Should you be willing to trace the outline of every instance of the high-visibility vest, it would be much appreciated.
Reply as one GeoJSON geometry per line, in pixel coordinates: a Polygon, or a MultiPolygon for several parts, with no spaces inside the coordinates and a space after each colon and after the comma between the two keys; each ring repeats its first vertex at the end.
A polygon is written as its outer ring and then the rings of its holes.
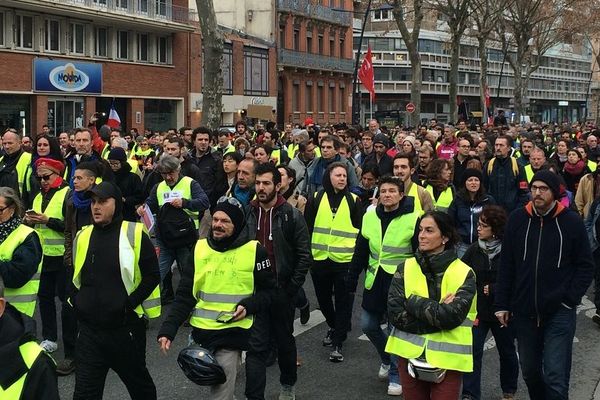
{"type": "Polygon", "coordinates": [[[530,183],[535,173],[532,168],[531,164],[529,164],[525,166],[524,169],[526,176],[527,182],[530,183]]]}
{"type": "MultiPolygon", "coordinates": [[[[139,264],[142,242],[143,224],[123,221],[120,228],[119,243],[119,261],[121,277],[128,296],[139,286],[142,278],[139,264]]],[[[78,232],[73,245],[73,260],[74,270],[73,283],[76,288],[80,290],[81,284],[81,273],[88,252],[90,240],[93,230],[93,225],[89,225],[84,227],[78,232]]],[[[149,318],[156,318],[160,316],[161,312],[160,290],[158,284],[148,298],[135,308],[134,310],[139,317],[145,315],[149,318]]]]}
{"type": "MultiPolygon", "coordinates": [[[[44,256],[62,256],[65,250],[64,243],[65,239],[64,232],[58,232],[49,228],[44,224],[36,224],[35,228],[39,235],[42,243],[44,256]]],[[[42,212],[42,203],[43,197],[41,193],[36,196],[33,203],[33,210],[39,214],[43,213],[49,218],[53,218],[64,221],[63,206],[69,187],[67,186],[55,192],[49,202],[45,210],[42,212]]]]}
{"type": "MultiPolygon", "coordinates": [[[[4,389],[0,385],[0,399],[13,400],[17,400],[21,399],[28,373],[37,359],[44,350],[34,341],[30,341],[22,344],[19,347],[20,354],[22,359],[22,363],[26,366],[26,371],[24,371],[23,375],[10,386],[4,389]]],[[[21,360],[15,360],[12,362],[18,362],[21,360]]]]}
{"type": "Polygon", "coordinates": [[[587,160],[587,165],[591,172],[595,172],[597,168],[597,163],[590,160],[587,160]]]}
{"type": "Polygon", "coordinates": [[[149,147],[148,149],[144,150],[143,150],[138,146],[133,149],[131,158],[142,157],[146,157],[150,155],[154,150],[153,149],[149,147]]]}
{"type": "MultiPolygon", "coordinates": [[[[473,372],[472,339],[472,328],[476,315],[476,295],[472,301],[467,317],[461,325],[453,329],[427,334],[414,334],[402,331],[394,327],[388,338],[385,351],[407,359],[418,358],[424,354],[426,362],[435,367],[464,372],[473,372]]],[[[404,289],[406,298],[414,294],[425,298],[429,297],[426,278],[415,258],[411,258],[405,261],[404,270],[404,289]]],[[[471,268],[460,260],[456,258],[448,267],[442,279],[440,304],[445,296],[451,293],[455,294],[464,283],[471,268]]]]}
{"type": "MultiPolygon", "coordinates": [[[[342,199],[335,215],[333,215],[329,202],[327,193],[324,192],[318,208],[311,240],[312,255],[315,260],[325,260],[328,258],[335,262],[342,263],[347,263],[351,261],[354,251],[355,244],[358,231],[352,224],[349,204],[346,196],[342,199]]],[[[356,202],[357,195],[351,194],[356,202]]]]}
{"type": "MultiPolygon", "coordinates": [[[[19,288],[5,288],[5,299],[10,303],[18,310],[29,317],[33,317],[39,286],[43,256],[36,271],[29,281],[19,288]]],[[[11,261],[14,252],[26,239],[31,234],[38,235],[34,229],[21,223],[0,245],[0,260],[7,261],[11,261]]]]}
{"type": "Polygon", "coordinates": [[[221,312],[233,312],[240,301],[252,295],[255,291],[254,282],[254,273],[256,253],[258,241],[252,240],[240,247],[222,252],[215,251],[208,244],[207,239],[202,239],[196,243],[194,254],[194,278],[192,291],[197,302],[190,321],[191,325],[199,329],[216,330],[235,328],[249,329],[253,323],[253,317],[249,315],[238,321],[223,323],[216,320],[221,312]]]}
{"type": "Polygon", "coordinates": [[[430,184],[425,189],[430,193],[434,206],[434,210],[438,211],[447,212],[453,200],[453,194],[452,187],[448,186],[440,195],[436,201],[433,188],[430,184]]]}
{"type": "Polygon", "coordinates": [[[107,160],[111,150],[110,146],[107,142],[102,150],[101,154],[101,158],[107,160]]]}
{"type": "MultiPolygon", "coordinates": [[[[18,193],[21,198],[25,192],[31,191],[30,178],[32,172],[31,168],[31,164],[32,154],[27,152],[23,151],[19,157],[19,159],[16,164],[15,169],[17,175],[18,193]]],[[[0,157],[1,162],[5,156],[0,157]]]]}
{"type": "Polygon", "coordinates": [[[413,235],[416,222],[420,215],[418,212],[414,211],[409,214],[404,214],[393,219],[389,224],[382,239],[382,232],[381,221],[378,216],[375,209],[371,209],[364,214],[362,225],[362,235],[369,241],[369,263],[365,277],[365,289],[371,289],[375,280],[380,265],[386,273],[393,275],[396,271],[398,265],[403,263],[406,259],[413,256],[411,241],[413,235]]]}
{"type": "Polygon", "coordinates": [[[420,198],[418,191],[418,186],[417,184],[413,182],[410,189],[407,194],[409,196],[413,198],[414,200],[414,211],[419,213],[419,215],[423,215],[424,213],[420,198]]]}
{"type": "Polygon", "coordinates": [[[282,163],[281,156],[281,150],[279,149],[274,149],[271,154],[271,158],[273,158],[277,159],[276,167],[277,166],[278,166],[282,163]]]}
{"type": "MultiPolygon", "coordinates": [[[[159,207],[161,207],[166,203],[166,199],[169,198],[171,193],[179,192],[178,193],[182,199],[190,200],[192,197],[191,187],[193,179],[184,175],[177,184],[171,189],[164,180],[158,185],[157,190],[157,199],[159,207]]],[[[192,218],[197,229],[199,228],[199,218],[198,220],[199,213],[198,211],[194,211],[183,208],[184,211],[192,218]]]]}
{"type": "Polygon", "coordinates": [[[294,143],[291,143],[287,148],[288,155],[290,159],[293,159],[295,156],[298,150],[299,145],[294,143]]]}

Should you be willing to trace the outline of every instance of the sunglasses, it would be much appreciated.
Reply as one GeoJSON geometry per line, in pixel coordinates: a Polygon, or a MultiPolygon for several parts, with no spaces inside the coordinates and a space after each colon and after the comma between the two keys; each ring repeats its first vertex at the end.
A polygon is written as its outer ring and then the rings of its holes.
{"type": "Polygon", "coordinates": [[[217,204],[226,203],[227,203],[239,208],[241,210],[243,210],[243,206],[242,205],[236,198],[232,197],[222,196],[217,200],[217,204]]]}
{"type": "Polygon", "coordinates": [[[48,174],[50,175],[38,176],[37,175],[37,179],[40,181],[46,181],[50,180],[50,178],[55,174],[48,174]]]}

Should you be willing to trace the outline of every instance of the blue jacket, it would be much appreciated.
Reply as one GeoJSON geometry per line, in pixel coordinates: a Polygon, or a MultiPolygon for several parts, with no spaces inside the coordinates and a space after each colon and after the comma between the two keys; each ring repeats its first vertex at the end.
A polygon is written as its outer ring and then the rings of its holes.
{"type": "Polygon", "coordinates": [[[502,245],[501,260],[497,281],[495,307],[497,311],[511,311],[513,314],[537,319],[541,323],[546,318],[551,316],[561,307],[573,308],[577,306],[592,281],[594,265],[586,231],[583,222],[578,214],[558,203],[545,217],[538,216],[531,203],[512,212],[508,220],[502,245]]]}
{"type": "Polygon", "coordinates": [[[455,225],[463,243],[470,244],[478,240],[477,226],[478,220],[484,206],[496,204],[492,196],[485,194],[480,200],[473,202],[458,195],[454,196],[453,200],[448,210],[448,214],[454,219],[455,225]]]}

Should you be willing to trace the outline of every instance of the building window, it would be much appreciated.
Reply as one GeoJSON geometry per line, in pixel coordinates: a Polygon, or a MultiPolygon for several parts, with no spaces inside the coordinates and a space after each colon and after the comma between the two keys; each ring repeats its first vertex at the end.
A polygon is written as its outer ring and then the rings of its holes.
{"type": "Polygon", "coordinates": [[[300,46],[299,45],[300,38],[300,34],[298,29],[294,29],[293,45],[293,49],[296,51],[299,51],[300,46]]]}
{"type": "Polygon", "coordinates": [[[4,34],[5,24],[4,19],[5,13],[1,11],[0,12],[0,46],[5,46],[4,34]]]}
{"type": "Polygon", "coordinates": [[[305,103],[305,111],[308,112],[312,112],[313,110],[313,88],[312,83],[313,82],[310,81],[306,82],[305,103]]]}
{"type": "Polygon", "coordinates": [[[244,95],[264,96],[268,96],[269,70],[268,50],[251,47],[244,47],[244,68],[245,72],[244,77],[244,95]]]}
{"type": "Polygon", "coordinates": [[[16,18],[16,46],[20,48],[33,49],[33,18],[30,16],[21,15],[17,15],[16,18]]]}
{"type": "Polygon", "coordinates": [[[345,37],[340,37],[339,44],[339,58],[345,58],[345,37]]]}
{"type": "Polygon", "coordinates": [[[306,52],[308,53],[312,53],[312,32],[307,32],[306,41],[306,52]]]}
{"type": "Polygon", "coordinates": [[[344,112],[344,108],[343,103],[344,105],[345,93],[344,95],[345,90],[344,88],[340,88],[339,91],[339,96],[337,100],[338,108],[339,112],[344,112]]]}
{"type": "Polygon", "coordinates": [[[323,96],[324,92],[323,88],[322,83],[321,84],[317,86],[317,106],[316,111],[318,112],[322,112],[324,111],[323,102],[323,96]]]}
{"type": "Polygon", "coordinates": [[[107,2],[107,0],[93,0],[94,3],[99,5],[106,6],[107,2]]]}
{"type": "Polygon", "coordinates": [[[223,57],[221,65],[223,77],[223,94],[228,95],[233,95],[233,90],[232,81],[233,49],[231,44],[224,44],[223,53],[223,57]]]}
{"type": "Polygon", "coordinates": [[[117,59],[129,59],[129,32],[125,31],[117,31],[117,59]]]}
{"type": "Polygon", "coordinates": [[[101,27],[97,27],[95,30],[95,50],[94,54],[98,57],[107,57],[107,53],[108,33],[107,28],[101,27]]]}
{"type": "Polygon", "coordinates": [[[70,30],[71,46],[71,53],[76,54],[84,54],[85,50],[85,28],[83,24],[75,23],[70,24],[71,32],[70,30]]]}
{"type": "Polygon", "coordinates": [[[330,57],[334,57],[335,55],[335,38],[330,36],[329,43],[330,41],[329,48],[329,55],[330,57]]]}
{"type": "Polygon", "coordinates": [[[115,0],[115,4],[117,8],[127,9],[128,7],[128,0],[115,0]]]}
{"type": "Polygon", "coordinates": [[[318,53],[322,55],[324,54],[324,36],[321,34],[319,34],[318,37],[318,53]]]}
{"type": "Polygon", "coordinates": [[[162,16],[167,16],[167,4],[168,0],[155,0],[156,2],[156,14],[162,16]]]}
{"type": "Polygon", "coordinates": [[[286,48],[286,41],[285,43],[286,37],[286,28],[284,25],[279,27],[279,47],[282,48],[286,48]]]}
{"type": "Polygon", "coordinates": [[[170,54],[169,37],[157,37],[156,42],[156,49],[157,51],[156,60],[158,63],[167,64],[170,62],[170,54]]]}
{"type": "Polygon", "coordinates": [[[336,106],[337,104],[336,97],[336,93],[335,86],[330,86],[329,89],[329,112],[336,112],[337,110],[336,106]]]}
{"type": "Polygon", "coordinates": [[[148,58],[148,34],[138,34],[138,55],[137,59],[140,61],[149,61],[148,58]]]}
{"type": "Polygon", "coordinates": [[[138,10],[139,12],[143,13],[147,13],[148,11],[148,0],[138,0],[137,4],[138,10]]]}
{"type": "Polygon", "coordinates": [[[372,17],[372,21],[389,21],[393,20],[393,15],[390,9],[381,9],[373,11],[372,17]]]}
{"type": "Polygon", "coordinates": [[[298,83],[294,83],[292,87],[292,104],[291,109],[292,107],[292,112],[297,112],[298,110],[299,105],[300,101],[300,87],[298,83]]]}
{"type": "Polygon", "coordinates": [[[59,46],[60,40],[60,22],[57,20],[45,20],[45,50],[48,51],[58,52],[60,50],[59,46]]]}

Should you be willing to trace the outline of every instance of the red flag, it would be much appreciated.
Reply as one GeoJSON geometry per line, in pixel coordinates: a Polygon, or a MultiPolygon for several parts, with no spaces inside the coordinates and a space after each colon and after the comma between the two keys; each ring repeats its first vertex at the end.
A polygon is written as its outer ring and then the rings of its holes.
{"type": "Polygon", "coordinates": [[[372,57],[370,45],[366,54],[360,69],[358,72],[358,77],[363,85],[370,93],[371,101],[375,101],[374,75],[374,72],[372,62],[372,57]]]}
{"type": "Polygon", "coordinates": [[[114,102],[112,105],[111,103],[111,108],[109,114],[108,119],[106,124],[110,127],[113,128],[119,128],[121,125],[121,121],[119,116],[117,112],[114,107],[114,102]]]}

